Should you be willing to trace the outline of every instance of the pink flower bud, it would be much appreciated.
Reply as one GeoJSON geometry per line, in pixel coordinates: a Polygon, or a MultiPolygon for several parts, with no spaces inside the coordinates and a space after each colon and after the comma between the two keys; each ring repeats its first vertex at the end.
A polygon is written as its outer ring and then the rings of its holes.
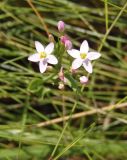
{"type": "Polygon", "coordinates": [[[67,79],[64,75],[63,68],[62,66],[58,75],[60,80],[64,82],[65,83],[67,83],[67,79]]]}
{"type": "Polygon", "coordinates": [[[70,71],[72,74],[76,74],[77,72],[77,70],[75,69],[70,68],[70,71]]]}
{"type": "Polygon", "coordinates": [[[63,68],[62,66],[58,75],[60,80],[63,81],[64,79],[64,75],[63,68]]]}
{"type": "Polygon", "coordinates": [[[69,38],[67,35],[65,35],[60,37],[60,41],[64,44],[65,44],[65,41],[70,39],[69,38]]]}
{"type": "Polygon", "coordinates": [[[81,76],[80,79],[80,83],[82,84],[86,84],[88,82],[88,78],[85,76],[81,76]]]}
{"type": "Polygon", "coordinates": [[[72,49],[72,44],[70,40],[66,40],[65,43],[65,48],[68,50],[72,49]]]}
{"type": "Polygon", "coordinates": [[[59,32],[63,32],[65,28],[65,23],[63,21],[59,21],[57,27],[58,25],[58,28],[59,32]]]}

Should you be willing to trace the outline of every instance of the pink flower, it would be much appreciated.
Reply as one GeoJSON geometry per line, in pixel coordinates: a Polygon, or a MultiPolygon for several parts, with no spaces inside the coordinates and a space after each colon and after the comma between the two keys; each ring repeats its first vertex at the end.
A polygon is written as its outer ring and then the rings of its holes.
{"type": "Polygon", "coordinates": [[[58,28],[59,32],[63,32],[65,28],[65,23],[63,21],[59,21],[57,27],[58,25],[58,28]]]}
{"type": "Polygon", "coordinates": [[[84,40],[81,45],[80,48],[80,50],[75,49],[67,50],[68,54],[74,58],[75,58],[75,59],[72,64],[72,69],[75,69],[73,70],[78,69],[82,64],[83,66],[86,70],[87,72],[92,73],[92,69],[93,71],[91,61],[97,59],[101,56],[101,54],[97,52],[89,52],[89,46],[87,41],[85,40],[84,40]]]}
{"type": "Polygon", "coordinates": [[[51,53],[53,52],[54,48],[54,43],[52,43],[52,42],[48,44],[44,49],[44,47],[40,42],[36,41],[35,42],[35,46],[37,51],[38,52],[34,54],[29,56],[28,59],[30,61],[35,62],[39,62],[39,68],[41,73],[45,72],[47,67],[48,63],[53,64],[57,64],[58,62],[57,58],[53,55],[51,53]]]}

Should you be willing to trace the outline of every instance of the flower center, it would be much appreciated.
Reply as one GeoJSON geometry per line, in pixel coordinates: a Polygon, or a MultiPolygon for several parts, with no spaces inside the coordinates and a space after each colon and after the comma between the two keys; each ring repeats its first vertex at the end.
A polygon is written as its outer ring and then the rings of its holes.
{"type": "Polygon", "coordinates": [[[40,57],[41,58],[46,58],[46,53],[45,52],[41,52],[39,53],[40,57]]]}
{"type": "Polygon", "coordinates": [[[85,59],[87,55],[85,54],[87,53],[80,53],[80,55],[81,59],[85,59]]]}

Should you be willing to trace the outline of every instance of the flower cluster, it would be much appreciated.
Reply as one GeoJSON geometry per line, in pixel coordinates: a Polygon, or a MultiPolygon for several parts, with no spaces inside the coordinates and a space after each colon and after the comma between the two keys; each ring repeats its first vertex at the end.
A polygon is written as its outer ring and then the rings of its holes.
{"type": "Polygon", "coordinates": [[[59,21],[58,24],[58,30],[60,33],[60,40],[63,45],[64,43],[65,48],[68,50],[70,50],[72,47],[72,42],[70,40],[69,36],[65,34],[64,35],[65,27],[65,23],[63,21],[59,21]]]}
{"type": "MultiPolygon", "coordinates": [[[[92,73],[93,70],[91,61],[94,60],[98,59],[101,55],[99,52],[91,51],[89,51],[89,46],[87,41],[85,40],[82,42],[79,50],[75,49],[72,48],[72,43],[69,37],[69,36],[64,33],[65,29],[65,24],[63,21],[59,21],[58,24],[58,30],[60,34],[60,42],[62,46],[63,44],[65,49],[64,52],[65,52],[69,55],[74,58],[74,59],[71,66],[71,70],[72,70],[74,74],[75,72],[79,67],[83,66],[85,70],[89,73],[92,73]]],[[[57,56],[57,58],[52,54],[54,50],[54,43],[52,40],[45,48],[40,42],[36,41],[35,42],[36,53],[28,57],[28,60],[34,62],[39,62],[39,69],[41,73],[44,73],[46,70],[48,66],[48,64],[55,65],[61,62],[62,61],[58,62],[60,56],[62,55],[57,56]]],[[[64,88],[64,83],[65,85],[68,81],[69,80],[65,77],[64,72],[62,65],[63,64],[58,65],[62,67],[58,68],[59,71],[58,76],[60,80],[63,83],[60,83],[59,88],[62,89],[64,88]]],[[[80,78],[79,79],[81,84],[85,84],[88,82],[88,78],[85,76],[80,76],[80,78]]]]}

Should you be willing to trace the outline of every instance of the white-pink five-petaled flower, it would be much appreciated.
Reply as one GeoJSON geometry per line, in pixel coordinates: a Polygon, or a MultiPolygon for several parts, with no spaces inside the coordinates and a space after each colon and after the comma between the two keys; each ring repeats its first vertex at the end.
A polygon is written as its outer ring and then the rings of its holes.
{"type": "Polygon", "coordinates": [[[74,59],[75,57],[75,59],[72,64],[72,69],[76,70],[77,69],[82,65],[83,65],[83,66],[86,70],[87,72],[92,73],[92,67],[91,60],[93,60],[98,59],[101,55],[100,53],[96,52],[89,52],[89,46],[87,41],[85,40],[84,40],[81,45],[80,48],[80,50],[75,49],[67,50],[68,54],[72,56],[74,59]]]}
{"type": "Polygon", "coordinates": [[[51,53],[53,52],[54,48],[54,43],[52,43],[52,42],[48,44],[44,49],[44,47],[40,42],[36,41],[35,42],[35,46],[37,51],[38,52],[34,54],[29,56],[28,59],[30,61],[35,62],[39,62],[39,68],[41,73],[45,72],[47,67],[48,63],[51,64],[57,64],[58,62],[57,58],[53,55],[51,53]]]}

